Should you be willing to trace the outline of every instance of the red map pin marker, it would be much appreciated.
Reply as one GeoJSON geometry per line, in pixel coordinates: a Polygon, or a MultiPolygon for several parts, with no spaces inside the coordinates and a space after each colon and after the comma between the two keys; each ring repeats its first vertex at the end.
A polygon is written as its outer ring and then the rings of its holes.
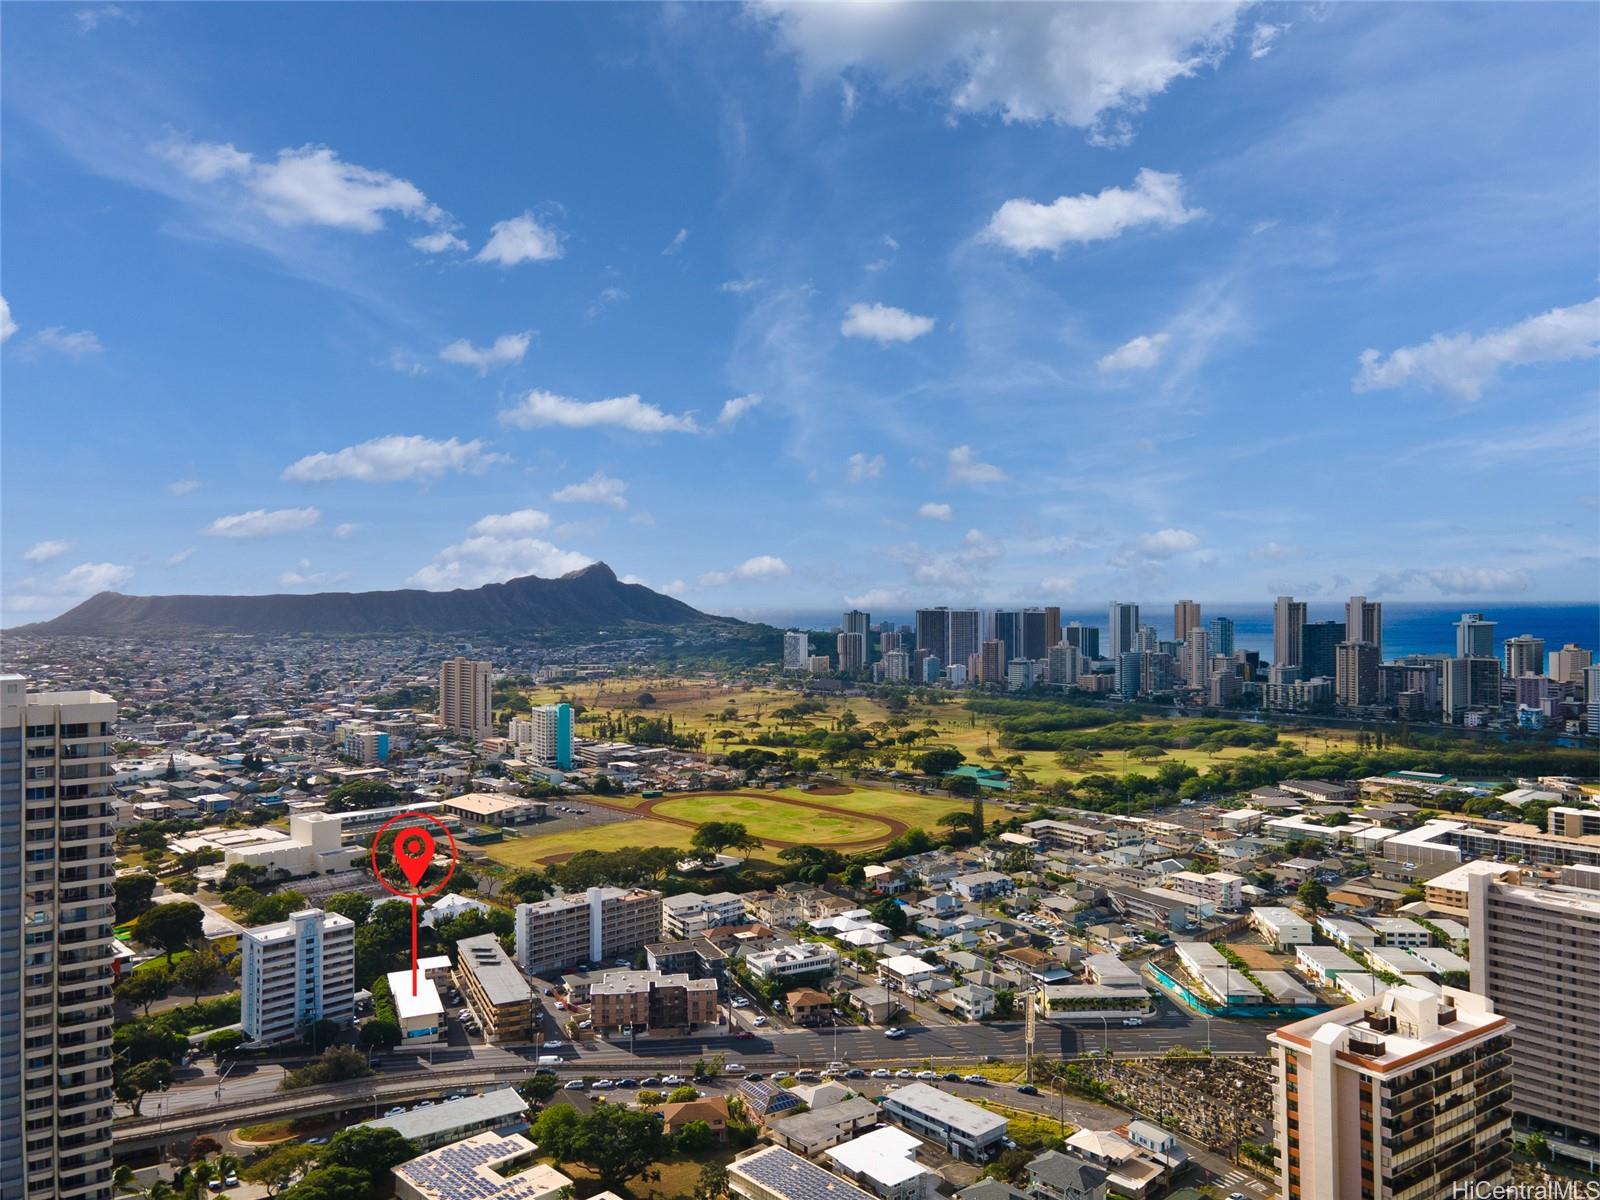
{"type": "Polygon", "coordinates": [[[435,843],[431,835],[422,829],[412,828],[402,831],[396,839],[395,856],[401,870],[413,888],[418,887],[421,879],[435,857],[435,843]]]}

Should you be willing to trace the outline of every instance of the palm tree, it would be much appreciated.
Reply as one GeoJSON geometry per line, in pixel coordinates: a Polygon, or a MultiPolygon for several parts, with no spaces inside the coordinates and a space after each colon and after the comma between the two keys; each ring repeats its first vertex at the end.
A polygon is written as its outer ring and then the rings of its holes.
{"type": "Polygon", "coordinates": [[[178,1200],[178,1193],[171,1183],[164,1179],[157,1178],[143,1194],[147,1200],[178,1200]]]}
{"type": "Polygon", "coordinates": [[[136,1193],[140,1191],[136,1175],[130,1166],[124,1164],[115,1168],[112,1178],[113,1189],[117,1192],[129,1192],[136,1193]]]}

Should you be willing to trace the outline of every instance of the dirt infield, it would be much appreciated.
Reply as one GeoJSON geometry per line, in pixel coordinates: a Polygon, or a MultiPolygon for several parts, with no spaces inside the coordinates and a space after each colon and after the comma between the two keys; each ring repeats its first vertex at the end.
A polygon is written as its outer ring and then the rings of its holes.
{"type": "Polygon", "coordinates": [[[841,785],[816,785],[805,789],[808,795],[830,796],[847,795],[852,794],[852,789],[841,785]]]}
{"type": "MultiPolygon", "coordinates": [[[[741,791],[718,791],[695,793],[671,793],[645,801],[636,807],[628,808],[611,804],[600,796],[586,796],[585,801],[601,807],[692,829],[697,828],[700,822],[656,812],[657,805],[702,797],[709,799],[739,798],[779,804],[796,808],[809,809],[855,821],[868,820],[885,827],[885,834],[862,839],[824,843],[766,838],[761,839],[767,847],[780,850],[802,845],[821,845],[828,849],[846,852],[877,847],[906,833],[910,827],[905,821],[895,818],[843,809],[790,796],[777,797],[769,793],[741,791]]],[[[847,788],[830,794],[850,794],[847,788]]]]}

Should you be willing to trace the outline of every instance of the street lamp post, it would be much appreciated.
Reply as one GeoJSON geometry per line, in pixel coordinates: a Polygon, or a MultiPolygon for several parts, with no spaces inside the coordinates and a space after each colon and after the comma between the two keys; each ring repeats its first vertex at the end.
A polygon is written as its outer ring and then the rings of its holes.
{"type": "Polygon", "coordinates": [[[1103,1051],[1109,1056],[1110,1052],[1109,1043],[1109,1026],[1108,1019],[1105,1015],[1101,1015],[1103,1027],[1103,1051]]]}

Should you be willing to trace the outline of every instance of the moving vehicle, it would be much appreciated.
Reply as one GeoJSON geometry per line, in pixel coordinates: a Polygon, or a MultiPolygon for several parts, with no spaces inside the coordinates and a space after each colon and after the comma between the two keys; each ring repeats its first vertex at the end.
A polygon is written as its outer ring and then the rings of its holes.
{"type": "Polygon", "coordinates": [[[536,1060],[536,1065],[547,1066],[559,1065],[563,1061],[559,1055],[539,1055],[536,1060]]]}
{"type": "Polygon", "coordinates": [[[753,1026],[760,1027],[766,1025],[768,1022],[766,1017],[757,1015],[753,1021],[753,1026]]]}
{"type": "Polygon", "coordinates": [[[1122,1023],[1125,1026],[1142,1026],[1143,1022],[1143,1019],[1138,1017],[1130,1017],[1125,1019],[1122,1023]]]}
{"type": "Polygon", "coordinates": [[[1034,1096],[1040,1095],[1038,1089],[1032,1085],[1025,1084],[1017,1088],[1019,1094],[1034,1096]]]}
{"type": "Polygon", "coordinates": [[[892,1040],[898,1040],[907,1036],[908,1031],[902,1027],[893,1027],[885,1031],[885,1036],[892,1040]]]}
{"type": "Polygon", "coordinates": [[[580,1079],[573,1079],[563,1085],[564,1090],[582,1090],[586,1087],[584,1081],[580,1079]]]}

